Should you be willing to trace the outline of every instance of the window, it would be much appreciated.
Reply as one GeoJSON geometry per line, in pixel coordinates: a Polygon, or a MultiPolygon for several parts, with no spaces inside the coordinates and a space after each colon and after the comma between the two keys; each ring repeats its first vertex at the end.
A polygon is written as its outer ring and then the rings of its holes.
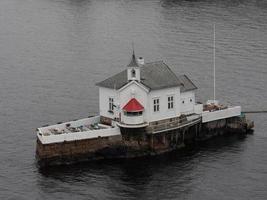
{"type": "Polygon", "coordinates": [[[174,97],[172,96],[168,96],[168,109],[173,109],[174,105],[174,97]]]}
{"type": "Polygon", "coordinates": [[[134,69],[132,69],[131,74],[132,74],[132,78],[135,78],[136,77],[136,73],[134,69]]]}
{"type": "Polygon", "coordinates": [[[184,104],[185,102],[183,99],[182,103],[184,104]]]}
{"type": "Polygon", "coordinates": [[[114,110],[114,99],[113,98],[109,98],[109,112],[113,112],[114,110]]]}
{"type": "Polygon", "coordinates": [[[190,97],[190,102],[192,102],[192,99],[190,97]]]}
{"type": "Polygon", "coordinates": [[[125,115],[130,116],[141,116],[143,112],[141,111],[137,112],[124,112],[125,115]]]}
{"type": "Polygon", "coordinates": [[[153,100],[153,104],[154,112],[158,112],[159,110],[159,99],[158,98],[153,100]]]}

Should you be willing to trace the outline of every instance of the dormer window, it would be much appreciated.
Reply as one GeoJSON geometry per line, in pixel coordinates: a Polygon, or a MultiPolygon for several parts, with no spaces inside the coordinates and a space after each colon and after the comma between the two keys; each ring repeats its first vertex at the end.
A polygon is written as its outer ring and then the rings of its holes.
{"type": "Polygon", "coordinates": [[[133,69],[132,68],[131,74],[132,78],[136,78],[136,71],[133,69]]]}

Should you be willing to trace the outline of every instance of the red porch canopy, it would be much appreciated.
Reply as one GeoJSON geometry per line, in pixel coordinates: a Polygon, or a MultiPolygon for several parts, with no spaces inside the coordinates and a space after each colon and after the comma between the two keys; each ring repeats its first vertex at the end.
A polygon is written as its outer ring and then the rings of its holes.
{"type": "Polygon", "coordinates": [[[124,111],[130,112],[134,112],[143,111],[144,109],[144,107],[134,98],[132,98],[123,108],[124,111]]]}

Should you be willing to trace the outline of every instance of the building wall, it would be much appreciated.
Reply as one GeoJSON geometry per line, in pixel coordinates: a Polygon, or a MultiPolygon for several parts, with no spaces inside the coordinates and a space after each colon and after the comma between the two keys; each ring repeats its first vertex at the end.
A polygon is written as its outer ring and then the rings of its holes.
{"type": "Polygon", "coordinates": [[[109,108],[109,98],[113,98],[114,100],[114,104],[117,105],[118,103],[118,97],[117,92],[116,90],[102,87],[99,87],[99,110],[100,116],[102,116],[110,118],[118,117],[118,113],[116,112],[116,108],[114,108],[114,112],[113,114],[108,112],[109,108]]]}
{"type": "MultiPolygon", "coordinates": [[[[100,87],[99,92],[99,101],[100,101],[99,105],[100,115],[106,117],[114,119],[114,117],[119,117],[119,114],[122,109],[127,103],[131,98],[135,98],[143,105],[145,109],[143,114],[145,122],[149,122],[154,121],[176,117],[180,116],[180,114],[187,114],[194,113],[195,99],[195,90],[191,91],[180,93],[180,87],[167,88],[158,90],[153,90],[148,93],[145,89],[136,84],[130,84],[124,88],[120,91],[116,91],[113,89],[111,89],[100,87]],[[109,97],[114,98],[114,105],[120,105],[120,108],[114,108],[114,114],[108,112],[109,108],[109,103],[108,101],[109,97]],[[153,101],[156,97],[160,99],[160,109],[158,112],[154,112],[153,105],[153,101]],[[168,96],[174,96],[174,109],[168,109],[168,96]],[[192,101],[189,100],[192,99],[192,101]]],[[[121,117],[123,121],[123,113],[121,113],[121,117]]]]}
{"type": "Polygon", "coordinates": [[[180,116],[180,88],[178,87],[172,87],[174,88],[169,88],[158,90],[153,90],[149,93],[148,100],[149,113],[148,118],[150,119],[149,123],[151,121],[155,121],[170,118],[180,116]],[[173,95],[174,97],[174,108],[172,109],[168,109],[168,96],[170,96],[173,95]],[[159,98],[159,103],[160,107],[159,111],[155,112],[154,111],[153,105],[153,101],[155,98],[159,98]]]}
{"type": "MultiPolygon", "coordinates": [[[[136,84],[131,84],[125,88],[124,89],[120,91],[119,96],[120,109],[122,110],[123,107],[127,104],[130,99],[135,98],[142,104],[144,108],[145,108],[143,113],[144,119],[144,121],[147,121],[148,119],[148,103],[147,101],[148,97],[148,93],[142,88],[136,84]]],[[[123,122],[123,116],[124,118],[123,112],[121,115],[123,122]]]]}
{"type": "Polygon", "coordinates": [[[189,91],[181,93],[181,98],[180,102],[181,112],[183,114],[189,114],[194,112],[195,98],[195,91],[193,90],[191,91],[189,91]],[[190,101],[191,100],[193,101],[190,101]]]}

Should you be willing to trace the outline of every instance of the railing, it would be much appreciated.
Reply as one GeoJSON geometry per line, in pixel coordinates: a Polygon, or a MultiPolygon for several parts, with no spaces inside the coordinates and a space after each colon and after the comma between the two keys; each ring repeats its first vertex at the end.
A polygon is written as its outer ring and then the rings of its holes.
{"type": "Polygon", "coordinates": [[[193,118],[190,120],[186,119],[186,118],[178,120],[171,122],[173,121],[164,122],[166,123],[161,123],[156,125],[152,125],[148,128],[150,133],[157,133],[165,131],[172,130],[184,127],[184,126],[193,124],[198,122],[201,121],[201,117],[199,115],[195,115],[195,118],[193,118]]]}

